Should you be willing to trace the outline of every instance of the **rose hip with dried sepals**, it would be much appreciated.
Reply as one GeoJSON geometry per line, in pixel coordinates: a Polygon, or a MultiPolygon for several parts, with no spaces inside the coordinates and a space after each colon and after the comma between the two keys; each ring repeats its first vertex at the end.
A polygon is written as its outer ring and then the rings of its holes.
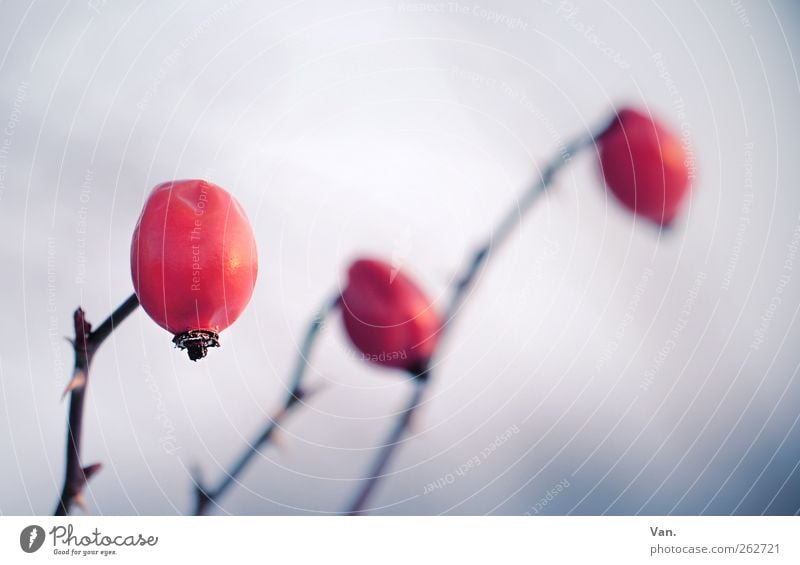
{"type": "Polygon", "coordinates": [[[134,289],[142,307],[156,323],[174,335],[173,341],[178,347],[187,349],[190,359],[197,360],[205,356],[208,347],[219,347],[218,334],[237,319],[250,300],[257,276],[258,262],[254,236],[249,222],[239,203],[223,188],[203,180],[182,180],[164,183],[155,187],[145,204],[134,232],[131,249],[131,267],[134,289]]]}

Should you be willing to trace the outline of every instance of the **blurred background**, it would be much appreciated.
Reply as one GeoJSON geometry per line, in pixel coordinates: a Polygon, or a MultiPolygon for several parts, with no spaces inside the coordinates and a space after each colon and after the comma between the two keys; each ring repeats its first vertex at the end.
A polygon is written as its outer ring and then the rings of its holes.
{"type": "MultiPolygon", "coordinates": [[[[349,261],[364,254],[381,257],[407,270],[444,308],[448,286],[464,260],[566,142],[606,121],[622,103],[646,107],[676,131],[695,162],[694,193],[674,229],[665,234],[625,211],[603,188],[591,149],[572,161],[483,275],[442,350],[428,398],[369,505],[376,514],[794,514],[800,511],[800,323],[800,169],[799,6],[792,2],[581,2],[573,0],[449,2],[319,1],[118,3],[101,0],[61,3],[0,2],[0,249],[4,274],[0,285],[0,514],[47,514],[53,511],[63,476],[67,403],[59,399],[72,370],[72,311],[81,304],[96,325],[130,294],[129,238],[150,188],[169,179],[205,178],[229,189],[247,209],[257,235],[262,268],[252,304],[206,359],[196,365],[171,345],[171,336],[139,311],[118,329],[95,358],[84,421],[84,462],[105,464],[85,493],[90,514],[179,514],[192,512],[192,469],[215,481],[282,401],[302,331],[322,301],[341,284],[349,261]]],[[[352,353],[337,316],[332,317],[311,361],[310,381],[326,387],[286,421],[279,443],[264,450],[214,512],[222,514],[311,514],[340,512],[346,507],[411,389],[401,374],[363,364],[352,353]]]]}

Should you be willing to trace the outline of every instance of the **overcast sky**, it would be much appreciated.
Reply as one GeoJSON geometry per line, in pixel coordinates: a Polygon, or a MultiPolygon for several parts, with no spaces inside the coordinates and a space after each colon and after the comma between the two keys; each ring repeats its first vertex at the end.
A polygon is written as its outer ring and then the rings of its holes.
{"type": "MultiPolygon", "coordinates": [[[[563,144],[606,121],[620,104],[649,108],[679,134],[697,166],[692,198],[671,233],[660,233],[622,208],[603,189],[592,149],[574,159],[496,257],[477,287],[440,355],[430,396],[371,503],[376,512],[396,514],[661,514],[796,513],[800,508],[800,350],[800,190],[800,85],[796,65],[800,20],[796,3],[782,2],[355,1],[106,2],[37,3],[5,0],[0,6],[0,213],[6,236],[0,240],[5,275],[0,280],[0,514],[50,514],[63,476],[66,408],[59,398],[71,370],[71,314],[79,303],[97,324],[131,293],[128,246],[142,203],[153,186],[170,178],[205,178],[229,189],[248,211],[256,233],[262,269],[251,305],[208,358],[195,365],[172,347],[170,336],[139,310],[104,344],[93,365],[85,423],[84,460],[105,464],[87,491],[89,512],[99,514],[172,514],[192,511],[190,468],[216,480],[281,401],[305,323],[343,279],[349,260],[367,254],[400,263],[443,308],[454,273],[563,144]]],[[[329,513],[344,510],[410,388],[400,375],[355,360],[334,315],[312,360],[311,381],[328,385],[288,421],[278,448],[268,447],[215,512],[245,514],[329,513]]]]}

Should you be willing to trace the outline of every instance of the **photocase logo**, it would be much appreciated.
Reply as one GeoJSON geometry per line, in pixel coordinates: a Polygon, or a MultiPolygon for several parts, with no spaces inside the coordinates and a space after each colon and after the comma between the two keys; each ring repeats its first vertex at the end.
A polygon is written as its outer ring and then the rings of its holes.
{"type": "Polygon", "coordinates": [[[45,540],[45,531],[41,526],[35,525],[30,525],[23,529],[20,535],[20,545],[22,550],[27,553],[33,553],[40,549],[45,540]]]}

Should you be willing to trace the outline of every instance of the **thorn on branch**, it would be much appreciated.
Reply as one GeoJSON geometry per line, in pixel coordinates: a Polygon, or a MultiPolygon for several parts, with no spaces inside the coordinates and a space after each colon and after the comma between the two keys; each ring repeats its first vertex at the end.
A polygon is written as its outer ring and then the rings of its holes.
{"type": "Polygon", "coordinates": [[[75,390],[84,388],[87,380],[86,375],[86,371],[83,369],[75,369],[73,376],[62,394],[62,401],[66,398],[68,394],[75,390]]]}
{"type": "Polygon", "coordinates": [[[306,392],[301,388],[297,388],[296,390],[292,391],[286,402],[285,409],[288,409],[292,407],[296,404],[302,401],[306,397],[306,392]]]}
{"type": "Polygon", "coordinates": [[[83,468],[84,478],[85,478],[84,482],[86,483],[93,476],[102,469],[102,463],[96,463],[91,465],[90,465],[83,468]]]}
{"type": "Polygon", "coordinates": [[[63,395],[69,394],[70,400],[66,439],[66,471],[61,495],[55,510],[55,516],[68,515],[72,505],[77,504],[85,509],[83,490],[88,482],[101,468],[101,464],[97,463],[83,467],[81,460],[81,443],[84,405],[89,376],[89,368],[94,355],[100,346],[116,327],[139,306],[139,301],[134,293],[119,307],[93,332],[92,326],[86,319],[84,310],[79,306],[75,311],[73,317],[75,336],[74,340],[68,339],[73,347],[75,358],[73,375],[63,395]]]}

